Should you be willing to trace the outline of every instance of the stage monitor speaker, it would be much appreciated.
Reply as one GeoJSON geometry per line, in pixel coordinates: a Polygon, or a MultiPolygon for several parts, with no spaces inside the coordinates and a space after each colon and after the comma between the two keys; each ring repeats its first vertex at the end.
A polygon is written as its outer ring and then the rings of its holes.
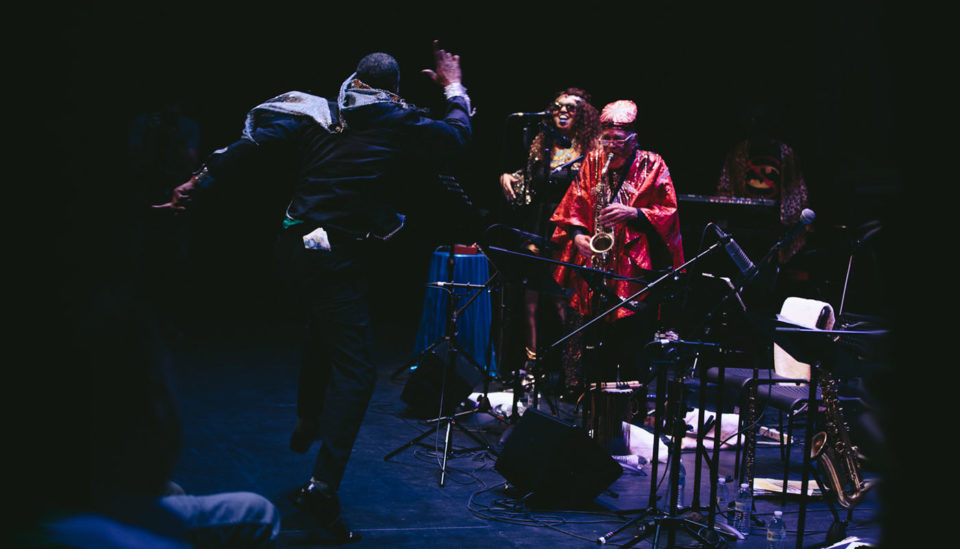
{"type": "Polygon", "coordinates": [[[566,508],[579,506],[592,501],[622,474],[622,468],[613,458],[581,429],[536,409],[527,409],[522,416],[507,439],[494,468],[515,487],[523,491],[532,493],[527,501],[531,504],[543,507],[566,508]]]}
{"type": "Polygon", "coordinates": [[[448,343],[443,342],[421,359],[416,369],[412,371],[401,394],[401,400],[407,404],[407,415],[414,418],[425,419],[437,417],[438,413],[444,416],[452,415],[456,410],[457,406],[469,396],[475,387],[483,382],[483,374],[461,352],[457,353],[453,369],[447,376],[445,387],[441,396],[441,389],[444,385],[443,374],[449,367],[448,343]]]}

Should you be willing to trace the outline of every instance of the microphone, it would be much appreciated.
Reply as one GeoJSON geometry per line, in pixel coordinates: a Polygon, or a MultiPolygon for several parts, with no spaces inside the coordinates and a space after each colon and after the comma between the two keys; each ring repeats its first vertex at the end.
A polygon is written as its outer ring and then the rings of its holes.
{"type": "Polygon", "coordinates": [[[533,118],[550,116],[552,113],[549,111],[542,111],[538,112],[518,112],[512,113],[507,117],[533,118]]]}
{"type": "Polygon", "coordinates": [[[801,213],[800,219],[796,225],[792,228],[788,234],[790,239],[805,226],[811,224],[815,220],[816,216],[815,212],[812,209],[804,208],[801,213]]]}
{"type": "Polygon", "coordinates": [[[756,267],[739,245],[735,241],[732,236],[726,233],[715,224],[711,224],[717,234],[719,239],[725,241],[724,248],[726,252],[740,271],[743,276],[754,271],[756,267]]]}
{"type": "Polygon", "coordinates": [[[810,224],[815,220],[816,216],[815,212],[807,208],[804,208],[801,213],[800,220],[793,227],[788,230],[777,244],[776,244],[774,249],[779,249],[794,239],[801,230],[806,226],[810,224]]]}

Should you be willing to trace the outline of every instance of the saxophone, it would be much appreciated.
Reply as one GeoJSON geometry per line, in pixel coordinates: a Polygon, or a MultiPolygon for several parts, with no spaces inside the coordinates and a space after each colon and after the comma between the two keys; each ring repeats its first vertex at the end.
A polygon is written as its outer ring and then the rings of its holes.
{"type": "Polygon", "coordinates": [[[526,177],[524,170],[519,170],[511,174],[517,180],[511,184],[515,197],[512,203],[515,206],[525,206],[532,203],[534,196],[534,192],[526,177]]]}
{"type": "Polygon", "coordinates": [[[822,372],[819,381],[825,417],[825,430],[814,435],[811,441],[811,457],[817,460],[825,475],[825,481],[829,489],[835,493],[838,504],[845,509],[851,509],[860,503],[872,485],[871,481],[861,479],[860,464],[864,457],[852,442],[849,433],[849,428],[844,419],[836,388],[836,382],[829,372],[822,372]]]}
{"type": "Polygon", "coordinates": [[[604,165],[598,173],[597,184],[593,191],[596,196],[594,212],[594,233],[590,240],[590,248],[594,253],[591,259],[593,268],[607,270],[609,259],[609,253],[615,244],[613,228],[602,226],[599,220],[601,211],[612,201],[612,189],[606,177],[610,163],[614,155],[610,153],[607,157],[604,165]]]}

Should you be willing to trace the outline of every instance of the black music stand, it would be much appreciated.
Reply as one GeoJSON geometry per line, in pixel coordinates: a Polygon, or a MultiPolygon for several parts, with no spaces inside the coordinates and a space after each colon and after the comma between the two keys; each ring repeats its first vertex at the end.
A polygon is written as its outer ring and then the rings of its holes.
{"type": "Polygon", "coordinates": [[[597,539],[597,544],[605,544],[614,536],[633,524],[641,524],[641,532],[619,547],[631,547],[652,536],[654,548],[658,547],[662,532],[666,530],[668,548],[676,547],[676,537],[678,532],[685,533],[704,546],[719,549],[728,547],[721,534],[733,538],[732,534],[725,532],[718,533],[711,526],[678,513],[679,493],[679,478],[681,463],[681,448],[683,439],[687,430],[684,411],[686,399],[684,393],[687,388],[679,377],[667,381],[669,365],[657,373],[657,414],[654,430],[653,454],[651,460],[651,487],[649,507],[641,512],[639,516],[597,539]],[[661,426],[661,416],[665,419],[664,423],[670,435],[668,462],[670,468],[668,511],[663,511],[657,508],[656,482],[661,426]],[[664,417],[664,393],[666,393],[666,413],[664,417]]]}
{"type": "MultiPolygon", "coordinates": [[[[697,378],[699,391],[697,426],[697,439],[694,470],[693,495],[689,508],[701,511],[701,489],[702,465],[705,461],[709,470],[710,502],[715,501],[721,440],[715,436],[712,458],[705,445],[705,434],[716,425],[722,425],[724,403],[722,390],[717,392],[715,416],[707,422],[706,415],[708,378],[707,374],[710,368],[701,367],[701,357],[708,355],[716,360],[720,387],[724,386],[726,364],[733,356],[745,354],[742,350],[750,338],[746,337],[732,342],[731,332],[736,331],[747,333],[755,332],[747,323],[746,306],[736,293],[729,297],[729,292],[735,289],[730,279],[717,277],[711,274],[701,273],[699,279],[695,273],[690,275],[689,293],[684,296],[681,317],[690,320],[679,325],[679,334],[694,334],[724,343],[682,340],[660,342],[666,351],[675,355],[676,359],[690,360],[691,366],[687,369],[697,378]],[[727,308],[718,308],[718,304],[725,304],[727,308]]],[[[715,504],[705,508],[708,512],[708,525],[715,526],[715,504]]]]}
{"type": "Polygon", "coordinates": [[[473,302],[489,288],[497,275],[491,276],[483,285],[468,283],[457,283],[452,281],[452,274],[449,281],[428,283],[426,287],[446,291],[448,295],[447,309],[444,334],[418,354],[396,369],[391,375],[391,379],[395,379],[445,343],[450,345],[451,351],[464,357],[478,370],[485,373],[489,369],[477,363],[475,359],[460,346],[457,339],[458,332],[457,323],[460,316],[473,302]],[[459,295],[455,293],[457,289],[477,290],[464,305],[459,306],[459,295]]]}
{"type": "MultiPolygon", "coordinates": [[[[684,421],[685,397],[684,392],[685,388],[681,380],[676,379],[666,382],[667,371],[656,372],[657,386],[656,421],[654,425],[654,438],[649,506],[633,519],[597,539],[597,543],[606,544],[615,535],[634,524],[644,523],[643,531],[621,547],[630,547],[654,535],[654,547],[658,546],[662,531],[666,528],[669,548],[675,546],[677,532],[683,531],[705,546],[717,549],[727,546],[722,536],[733,537],[729,532],[714,530],[714,511],[711,505],[708,525],[681,515],[677,512],[679,477],[682,438],[687,430],[684,421]],[[656,481],[659,455],[660,423],[668,425],[672,436],[670,462],[669,510],[665,512],[657,508],[656,481]],[[670,406],[669,412],[664,415],[664,399],[670,406]]],[[[668,271],[639,291],[625,299],[618,299],[616,304],[553,344],[550,348],[555,348],[580,331],[586,329],[621,307],[628,306],[631,302],[652,291],[656,286],[671,281],[679,281],[680,273],[701,261],[725,242],[719,240],[680,266],[668,271]]],[[[715,457],[711,466],[711,477],[716,477],[717,452],[719,445],[715,443],[715,457]]],[[[701,405],[699,424],[703,427],[703,410],[701,405]]],[[[708,343],[696,342],[697,346],[712,346],[708,343]]],[[[702,444],[702,434],[698,438],[698,444],[702,444]]]]}
{"type": "MultiPolygon", "coordinates": [[[[667,547],[675,547],[677,533],[682,532],[707,547],[719,548],[728,547],[724,538],[736,539],[737,535],[732,529],[714,525],[715,516],[713,505],[709,509],[708,522],[703,522],[698,500],[698,485],[694,489],[695,500],[681,511],[679,504],[680,491],[679,478],[681,468],[682,442],[688,428],[685,423],[687,393],[693,389],[684,383],[687,373],[696,369],[696,362],[703,353],[724,353],[725,349],[719,344],[710,342],[656,339],[647,346],[659,345],[665,358],[652,362],[657,365],[656,376],[656,404],[650,476],[651,480],[649,504],[637,517],[599,538],[596,543],[604,544],[631,525],[642,523],[643,530],[632,539],[619,547],[630,547],[653,535],[653,547],[657,547],[663,530],[667,530],[667,547]],[[669,485],[668,512],[657,509],[657,482],[659,462],[659,448],[664,428],[671,438],[666,444],[668,448],[669,485]],[[686,358],[693,351],[694,364],[692,368],[680,367],[681,360],[686,358]]],[[[711,426],[704,424],[703,411],[704,392],[701,385],[698,437],[698,452],[703,449],[703,435],[711,426]]],[[[714,461],[707,464],[715,477],[714,461]]],[[[697,474],[694,482],[699,484],[701,476],[697,474]]]]}
{"type": "Polygon", "coordinates": [[[464,427],[459,421],[462,418],[482,411],[503,422],[506,421],[491,410],[487,394],[489,383],[488,363],[486,368],[478,364],[471,355],[463,350],[457,340],[458,332],[457,321],[461,313],[481,295],[486,292],[497,275],[492,275],[484,285],[454,282],[455,254],[455,245],[450,243],[447,267],[449,281],[428,284],[428,286],[446,291],[448,295],[445,334],[415,357],[399,368],[391,377],[395,377],[401,372],[420,361],[442,345],[446,345],[447,361],[442,372],[440,392],[441,408],[438,417],[427,420],[428,424],[432,423],[436,426],[429,429],[384,456],[385,461],[414,445],[430,446],[420,442],[432,433],[438,433],[445,425],[444,446],[441,463],[440,488],[445,485],[448,458],[452,453],[485,450],[497,456],[491,445],[464,427]],[[479,371],[484,374],[484,392],[476,408],[458,413],[444,413],[444,402],[448,377],[455,372],[457,356],[463,356],[479,371]],[[460,450],[451,450],[452,427],[456,427],[480,445],[476,447],[460,450]],[[477,290],[464,305],[460,307],[457,289],[477,290]]]}
{"type": "MultiPolygon", "coordinates": [[[[476,299],[490,288],[492,284],[497,277],[496,273],[489,278],[484,285],[458,284],[454,282],[454,276],[456,260],[456,243],[451,241],[448,245],[447,274],[447,281],[428,284],[428,286],[448,291],[449,297],[454,298],[458,297],[455,293],[455,288],[477,290],[462,307],[457,307],[452,301],[448,299],[447,316],[445,326],[445,333],[432,344],[398,368],[391,375],[391,379],[396,379],[402,372],[407,371],[435,349],[445,342],[451,344],[451,351],[461,354],[467,358],[475,368],[488,374],[488,370],[480,366],[469,353],[464,353],[456,338],[457,326],[456,322],[460,315],[476,299]],[[454,293],[448,290],[454,288],[454,293]]],[[[461,216],[459,220],[460,224],[466,225],[476,214],[473,203],[467,194],[454,177],[441,174],[438,179],[447,196],[455,196],[454,207],[451,211],[461,216]]],[[[486,398],[488,384],[485,382],[483,396],[486,398]]],[[[444,249],[440,247],[437,251],[444,249]]]]}

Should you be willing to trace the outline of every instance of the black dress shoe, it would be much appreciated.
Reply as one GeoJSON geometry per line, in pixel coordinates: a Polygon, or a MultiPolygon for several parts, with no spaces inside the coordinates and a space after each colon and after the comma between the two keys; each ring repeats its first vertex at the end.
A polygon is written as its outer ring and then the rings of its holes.
{"type": "Polygon", "coordinates": [[[319,437],[319,423],[315,420],[306,420],[299,418],[295,429],[291,436],[290,443],[290,449],[295,452],[301,454],[306,453],[312,444],[319,437]]]}
{"type": "Polygon", "coordinates": [[[297,507],[308,514],[316,521],[317,528],[310,532],[308,537],[311,543],[330,545],[336,545],[349,543],[360,540],[361,536],[348,528],[341,516],[341,507],[336,493],[324,484],[320,483],[308,482],[293,495],[292,500],[297,507]]]}

